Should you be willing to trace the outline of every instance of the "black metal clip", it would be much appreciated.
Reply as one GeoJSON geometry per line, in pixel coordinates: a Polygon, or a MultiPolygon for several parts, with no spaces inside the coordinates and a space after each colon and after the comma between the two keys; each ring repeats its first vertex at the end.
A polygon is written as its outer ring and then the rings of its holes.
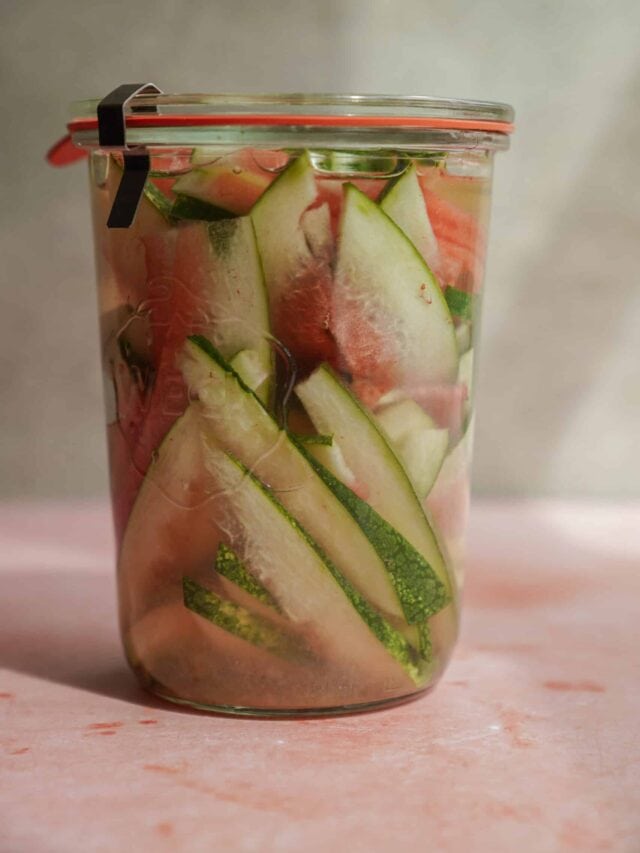
{"type": "MultiPolygon", "coordinates": [[[[107,223],[107,228],[128,228],[133,222],[150,168],[150,157],[145,147],[129,148],[126,143],[126,126],[125,109],[130,100],[137,95],[147,92],[161,94],[161,90],[153,84],[137,84],[123,84],[115,89],[99,102],[97,110],[99,143],[102,148],[118,148],[123,150],[123,172],[107,223]]],[[[138,107],[133,110],[139,112],[157,112],[154,106],[138,107]]]]}

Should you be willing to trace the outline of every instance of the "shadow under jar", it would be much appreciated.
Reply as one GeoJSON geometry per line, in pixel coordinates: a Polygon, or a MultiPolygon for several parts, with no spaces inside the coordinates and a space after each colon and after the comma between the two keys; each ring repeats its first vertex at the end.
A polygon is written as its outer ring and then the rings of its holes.
{"type": "Polygon", "coordinates": [[[135,97],[126,114],[126,144],[148,152],[151,167],[131,226],[107,227],[126,161],[127,148],[99,146],[95,102],[76,104],[71,138],[89,152],[113,509],[117,534],[121,628],[128,660],[144,685],[165,699],[201,708],[246,714],[331,714],[395,703],[431,688],[443,671],[457,637],[473,423],[473,386],[494,152],[507,147],[513,112],[503,105],[422,98],[303,96],[177,96],[149,94],[135,97]]]}

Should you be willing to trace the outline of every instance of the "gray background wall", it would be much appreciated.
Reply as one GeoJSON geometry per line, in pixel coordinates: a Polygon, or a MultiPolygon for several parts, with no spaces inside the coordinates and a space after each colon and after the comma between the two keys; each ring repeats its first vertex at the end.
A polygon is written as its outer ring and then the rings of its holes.
{"type": "Polygon", "coordinates": [[[44,165],[43,152],[62,132],[69,100],[102,94],[123,80],[149,79],[172,91],[342,91],[420,93],[505,100],[518,108],[518,131],[511,150],[497,164],[480,389],[475,487],[481,493],[638,496],[640,479],[640,281],[640,8],[634,0],[511,0],[338,0],[192,1],[146,0],[89,4],[72,0],[4,0],[0,6],[0,83],[2,87],[2,191],[0,245],[0,382],[3,416],[0,426],[0,496],[90,496],[105,492],[106,478],[92,257],[84,169],[51,170],[44,165]]]}

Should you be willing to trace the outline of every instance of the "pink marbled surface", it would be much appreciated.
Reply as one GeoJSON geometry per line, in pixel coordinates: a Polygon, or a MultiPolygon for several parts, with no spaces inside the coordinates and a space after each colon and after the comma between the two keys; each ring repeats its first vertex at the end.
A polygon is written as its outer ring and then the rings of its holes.
{"type": "Polygon", "coordinates": [[[128,674],[120,652],[115,615],[110,519],[104,506],[0,506],[0,852],[5,853],[69,853],[95,851],[301,851],[373,851],[420,850],[453,853],[640,851],[640,505],[610,506],[560,503],[477,504],[472,515],[463,637],[451,667],[439,687],[421,700],[395,709],[347,718],[288,721],[233,719],[176,710],[142,694],[128,674]]]}

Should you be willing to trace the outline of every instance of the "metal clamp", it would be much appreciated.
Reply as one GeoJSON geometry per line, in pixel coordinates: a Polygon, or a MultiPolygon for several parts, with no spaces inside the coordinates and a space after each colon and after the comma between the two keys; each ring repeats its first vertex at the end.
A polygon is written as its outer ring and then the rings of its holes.
{"type": "MultiPolygon", "coordinates": [[[[125,109],[127,104],[137,95],[148,92],[161,94],[161,90],[153,84],[124,84],[116,88],[100,101],[97,110],[99,144],[101,148],[117,148],[123,150],[123,172],[107,223],[107,228],[128,228],[134,220],[150,168],[150,157],[145,147],[129,147],[126,142],[126,122],[125,109]]],[[[156,112],[155,106],[133,107],[135,112],[156,112]]]]}

